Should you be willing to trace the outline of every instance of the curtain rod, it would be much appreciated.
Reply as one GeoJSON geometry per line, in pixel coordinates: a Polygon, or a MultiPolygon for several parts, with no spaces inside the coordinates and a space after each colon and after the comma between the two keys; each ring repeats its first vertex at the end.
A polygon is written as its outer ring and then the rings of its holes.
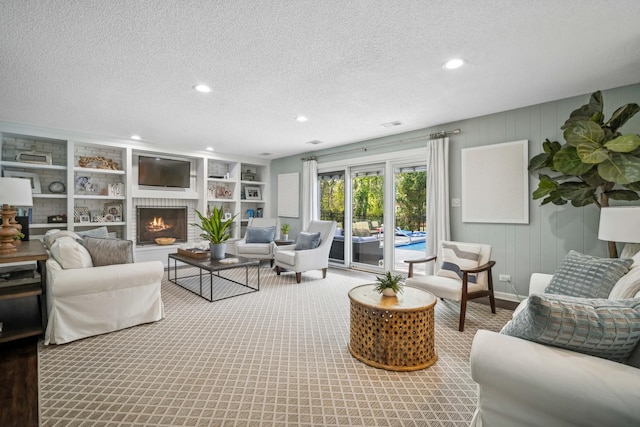
{"type": "MultiPolygon", "coordinates": [[[[312,156],[305,157],[301,158],[302,161],[317,160],[318,157],[322,157],[340,154],[363,151],[369,151],[367,150],[390,144],[386,142],[369,147],[365,146],[351,149],[312,156]]],[[[410,142],[423,139],[432,139],[441,138],[451,134],[457,134],[461,132],[460,128],[448,131],[443,131],[435,133],[430,134],[427,136],[422,136],[393,141],[394,144],[401,143],[410,142]]]]}

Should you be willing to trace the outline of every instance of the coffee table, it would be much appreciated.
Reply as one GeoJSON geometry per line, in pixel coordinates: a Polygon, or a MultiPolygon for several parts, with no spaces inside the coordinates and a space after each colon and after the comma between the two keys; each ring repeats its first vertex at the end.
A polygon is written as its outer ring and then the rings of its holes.
{"type": "Polygon", "coordinates": [[[434,309],[437,299],[433,294],[414,287],[404,286],[404,292],[395,297],[386,297],[377,292],[374,284],[356,286],[348,293],[351,301],[349,351],[357,359],[371,366],[394,371],[411,371],[423,369],[435,363],[438,357],[434,345],[434,309]]]}
{"type": "Polygon", "coordinates": [[[260,265],[258,260],[227,254],[225,258],[233,258],[238,259],[238,263],[224,264],[217,260],[192,258],[178,253],[168,254],[168,280],[173,283],[190,291],[211,302],[259,291],[260,279],[259,275],[260,265]],[[249,272],[250,267],[256,267],[257,277],[255,284],[250,283],[249,272]],[[192,274],[193,269],[186,269],[184,265],[178,267],[178,263],[197,268],[199,274],[192,274]],[[240,282],[238,276],[242,276],[242,273],[238,274],[238,270],[244,268],[244,283],[240,282]],[[171,273],[171,263],[173,259],[173,280],[171,273]],[[207,275],[209,279],[207,285],[207,275]]]}

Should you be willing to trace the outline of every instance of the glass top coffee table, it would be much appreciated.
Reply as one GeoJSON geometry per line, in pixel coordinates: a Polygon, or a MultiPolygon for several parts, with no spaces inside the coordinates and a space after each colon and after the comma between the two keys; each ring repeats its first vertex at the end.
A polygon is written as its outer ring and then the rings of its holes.
{"type": "Polygon", "coordinates": [[[194,258],[177,253],[168,255],[168,280],[173,283],[194,293],[211,302],[259,291],[260,278],[259,273],[259,260],[226,254],[226,259],[237,259],[238,262],[226,264],[217,260],[211,260],[208,256],[204,258],[194,258]],[[250,274],[250,268],[255,268],[255,274],[250,274]],[[172,273],[172,259],[173,261],[173,278],[172,273]]]}

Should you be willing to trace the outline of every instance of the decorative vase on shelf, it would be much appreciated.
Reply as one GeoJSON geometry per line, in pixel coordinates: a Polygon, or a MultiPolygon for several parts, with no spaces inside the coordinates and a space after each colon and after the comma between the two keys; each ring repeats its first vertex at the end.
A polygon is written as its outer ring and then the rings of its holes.
{"type": "Polygon", "coordinates": [[[212,260],[220,260],[225,258],[226,247],[226,243],[217,243],[219,244],[210,243],[210,256],[212,260]]]}

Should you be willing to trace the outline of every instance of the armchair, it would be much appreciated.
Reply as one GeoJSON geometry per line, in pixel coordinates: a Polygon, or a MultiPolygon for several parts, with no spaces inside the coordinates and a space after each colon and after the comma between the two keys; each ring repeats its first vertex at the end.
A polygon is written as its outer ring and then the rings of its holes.
{"type": "Polygon", "coordinates": [[[330,250],[337,225],[335,221],[327,221],[313,220],[305,231],[309,233],[320,233],[320,243],[316,248],[303,250],[296,250],[296,245],[288,245],[276,247],[275,256],[275,267],[277,275],[280,275],[282,270],[293,270],[296,274],[296,279],[297,283],[301,283],[301,274],[305,271],[317,269],[322,269],[323,273],[323,278],[326,278],[330,250]]]}
{"type": "Polygon", "coordinates": [[[439,244],[438,255],[416,260],[405,260],[409,265],[408,277],[406,281],[406,285],[423,289],[442,299],[448,299],[460,302],[459,332],[464,331],[466,305],[468,300],[488,296],[490,301],[492,313],[496,313],[491,269],[495,265],[495,261],[491,261],[491,245],[443,241],[439,244]],[[435,264],[434,275],[421,276],[413,277],[414,264],[434,261],[438,259],[442,262],[435,264]]]}
{"type": "Polygon", "coordinates": [[[273,267],[274,249],[276,247],[274,240],[278,235],[280,227],[279,220],[278,218],[250,218],[247,225],[247,231],[245,231],[245,236],[240,240],[236,242],[236,254],[243,257],[262,260],[263,259],[270,259],[270,266],[273,267]],[[249,228],[253,228],[256,227],[262,228],[271,227],[275,227],[273,236],[270,241],[262,236],[255,241],[254,242],[251,235],[248,243],[247,240],[247,234],[250,234],[249,228]]]}

